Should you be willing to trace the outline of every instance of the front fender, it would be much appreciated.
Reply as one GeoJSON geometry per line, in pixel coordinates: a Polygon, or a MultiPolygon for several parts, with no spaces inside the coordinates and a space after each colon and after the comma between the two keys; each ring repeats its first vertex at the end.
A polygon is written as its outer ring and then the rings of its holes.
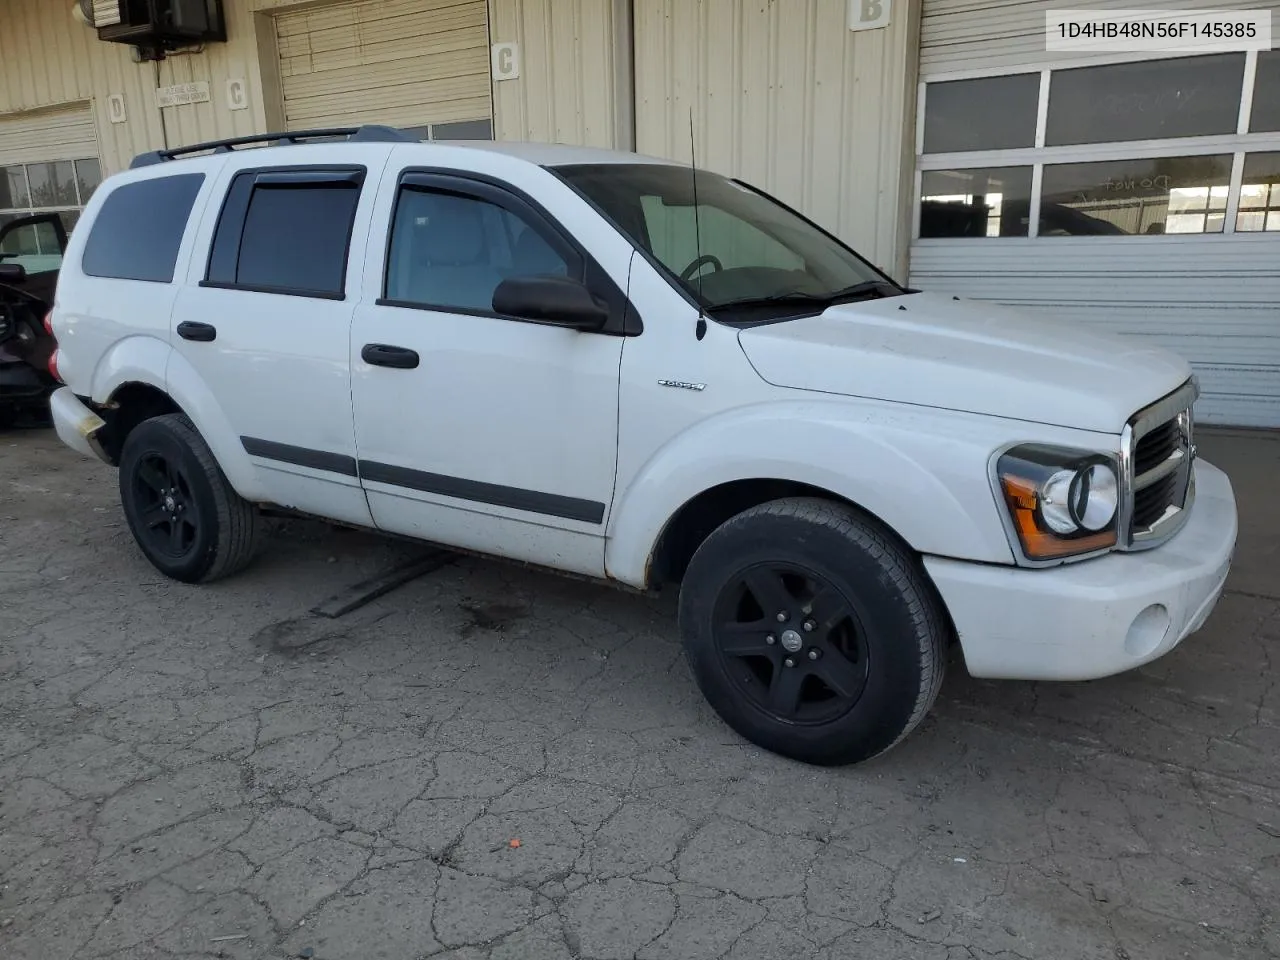
{"type": "Polygon", "coordinates": [[[1013,563],[1013,558],[988,478],[988,463],[993,450],[1011,440],[1007,421],[869,401],[804,399],[742,407],[699,422],[657,450],[619,493],[611,518],[605,565],[610,577],[635,586],[645,586],[647,566],[663,529],[680,508],[706,489],[737,480],[760,479],[786,480],[818,487],[858,505],[881,520],[918,552],[992,563],[1013,563]]]}
{"type": "Polygon", "coordinates": [[[235,490],[245,499],[262,501],[267,498],[253,466],[222,408],[195,369],[166,342],[147,336],[134,336],[119,341],[100,359],[92,378],[92,399],[99,403],[108,403],[119,388],[129,383],[145,384],[166,393],[191,420],[212,451],[216,460],[235,490]]]}

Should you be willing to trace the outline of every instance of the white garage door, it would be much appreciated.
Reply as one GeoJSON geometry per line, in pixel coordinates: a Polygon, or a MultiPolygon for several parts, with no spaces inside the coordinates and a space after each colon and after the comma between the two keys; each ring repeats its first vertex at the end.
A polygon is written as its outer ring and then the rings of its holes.
{"type": "MultiPolygon", "coordinates": [[[[1196,413],[1203,422],[1280,428],[1280,163],[1280,51],[1147,58],[1047,53],[1043,34],[1046,10],[1079,8],[1061,0],[924,0],[921,63],[925,110],[918,126],[916,224],[911,256],[911,281],[920,287],[999,302],[1168,347],[1192,361],[1204,391],[1196,413]]],[[[1265,0],[1218,0],[1196,8],[1268,8],[1265,0]]],[[[1132,9],[1117,1],[1103,6],[1132,9]]]]}
{"type": "Polygon", "coordinates": [[[289,129],[328,128],[374,123],[417,129],[435,139],[492,139],[492,113],[488,55],[489,43],[485,0],[373,0],[280,15],[275,19],[286,120],[289,129]]]}
{"type": "Polygon", "coordinates": [[[66,109],[0,116],[0,223],[35,212],[59,212],[68,231],[75,225],[80,212],[101,179],[98,149],[91,109],[85,105],[66,109]]]}

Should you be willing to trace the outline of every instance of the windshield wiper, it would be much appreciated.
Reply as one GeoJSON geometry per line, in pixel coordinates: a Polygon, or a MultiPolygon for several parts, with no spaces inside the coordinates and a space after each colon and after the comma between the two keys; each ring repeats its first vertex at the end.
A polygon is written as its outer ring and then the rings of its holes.
{"type": "Polygon", "coordinates": [[[787,304],[828,306],[872,297],[885,288],[892,289],[891,285],[882,280],[871,280],[858,283],[827,294],[813,294],[800,291],[787,291],[759,297],[750,297],[735,299],[712,305],[709,309],[714,310],[787,304]]]}

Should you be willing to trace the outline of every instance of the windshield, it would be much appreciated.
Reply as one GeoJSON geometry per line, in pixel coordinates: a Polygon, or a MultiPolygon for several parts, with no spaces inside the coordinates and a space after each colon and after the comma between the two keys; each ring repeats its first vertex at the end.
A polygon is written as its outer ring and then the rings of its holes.
{"type": "Polygon", "coordinates": [[[722,176],[701,170],[697,172],[697,216],[695,224],[693,173],[689,168],[663,164],[599,164],[558,167],[556,172],[588,198],[639,247],[648,252],[685,291],[708,310],[774,308],[770,313],[812,311],[841,300],[896,295],[903,292],[858,256],[819,229],[771,199],[722,176]]]}

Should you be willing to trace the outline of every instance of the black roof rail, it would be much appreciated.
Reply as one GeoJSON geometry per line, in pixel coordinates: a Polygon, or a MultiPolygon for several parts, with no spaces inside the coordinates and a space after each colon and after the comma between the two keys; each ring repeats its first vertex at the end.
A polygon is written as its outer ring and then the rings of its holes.
{"type": "Polygon", "coordinates": [[[220,153],[230,152],[239,147],[259,143],[270,143],[276,145],[291,145],[313,140],[346,137],[348,142],[393,143],[420,142],[420,138],[394,127],[378,125],[364,125],[359,127],[321,129],[270,133],[212,141],[175,148],[148,152],[136,156],[130,164],[131,169],[162,163],[188,155],[207,152],[220,153]]]}

